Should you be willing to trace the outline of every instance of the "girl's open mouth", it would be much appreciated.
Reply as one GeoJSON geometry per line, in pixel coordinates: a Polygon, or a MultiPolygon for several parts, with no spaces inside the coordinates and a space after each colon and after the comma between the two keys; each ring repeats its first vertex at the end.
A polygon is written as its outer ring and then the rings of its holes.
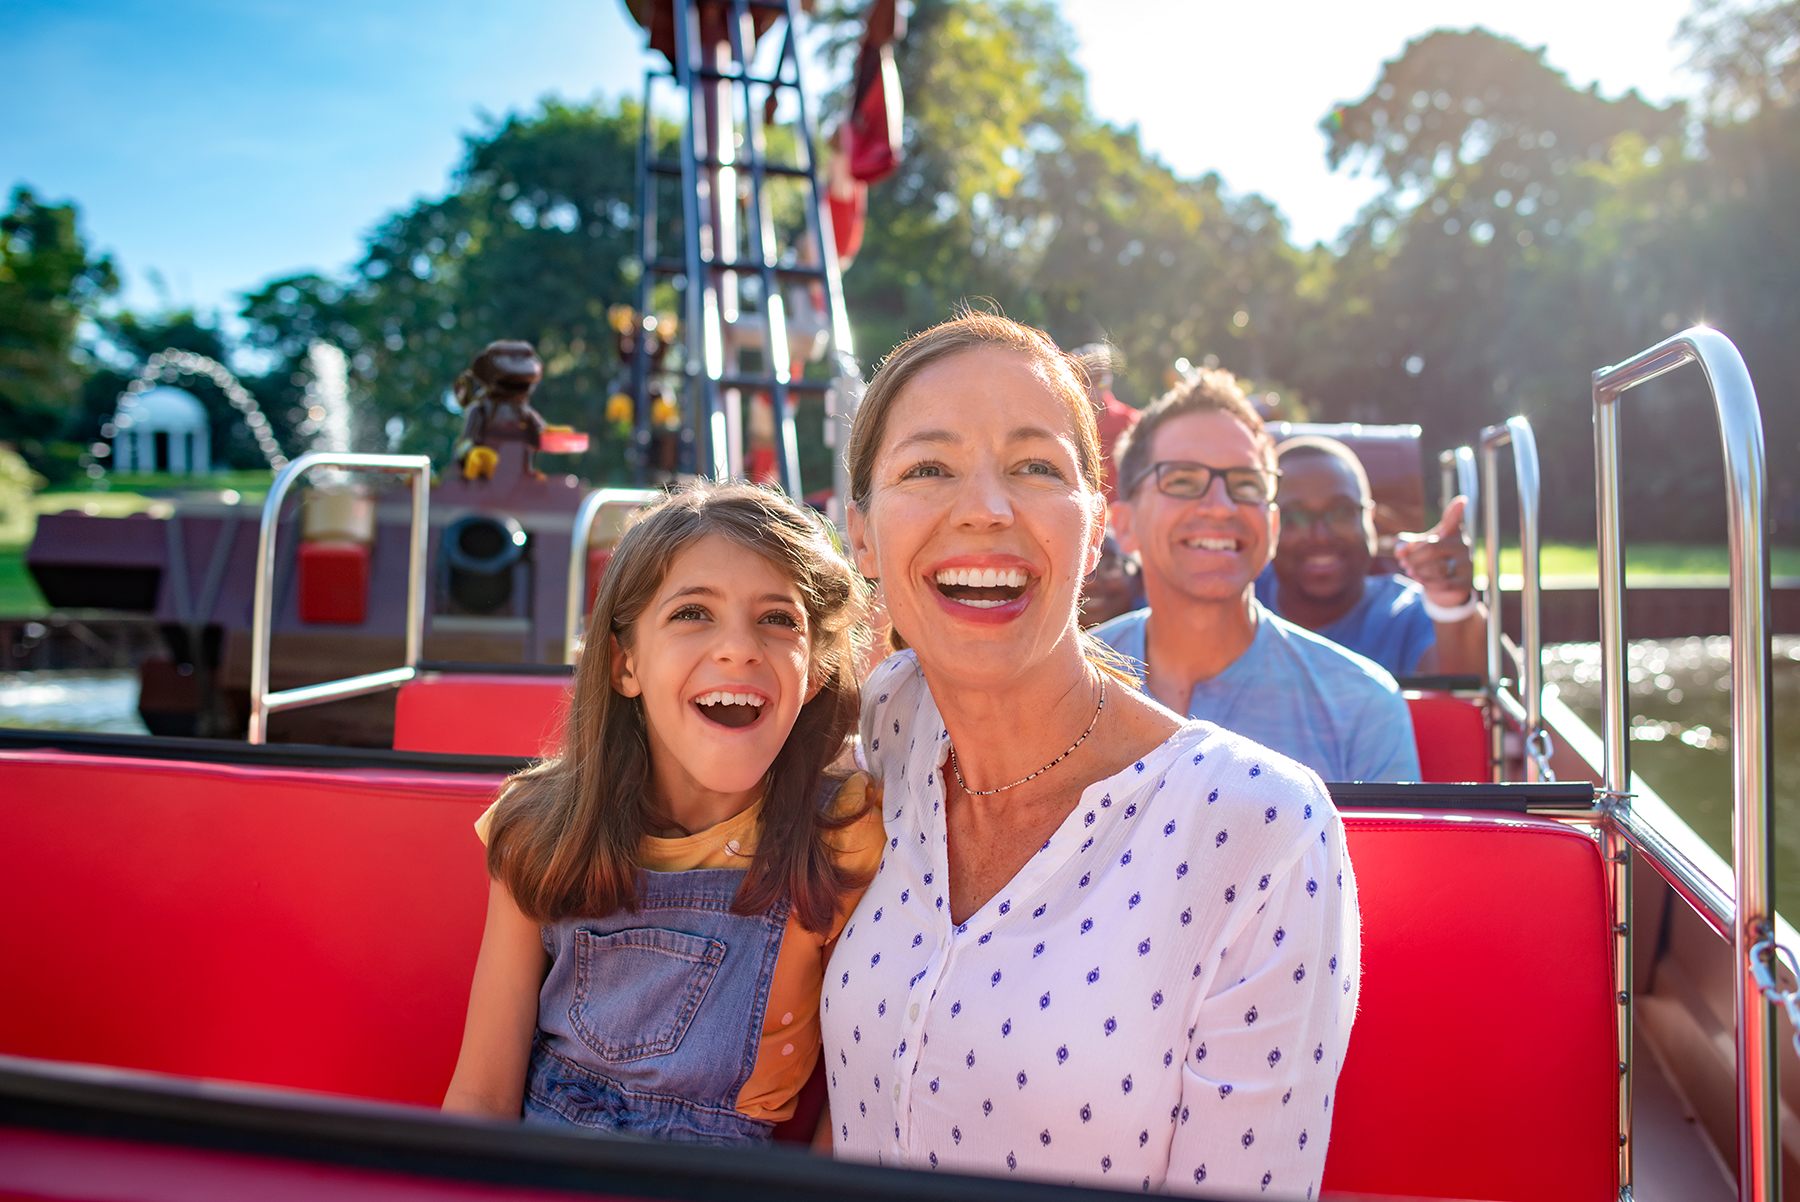
{"type": "Polygon", "coordinates": [[[945,568],[935,573],[935,582],[939,592],[948,599],[975,608],[995,608],[1017,599],[1023,594],[1032,579],[1028,573],[1019,569],[945,568]]]}
{"type": "Polygon", "coordinates": [[[693,703],[701,714],[712,722],[731,728],[743,728],[754,724],[761,716],[767,701],[759,695],[716,690],[695,699],[693,703]]]}

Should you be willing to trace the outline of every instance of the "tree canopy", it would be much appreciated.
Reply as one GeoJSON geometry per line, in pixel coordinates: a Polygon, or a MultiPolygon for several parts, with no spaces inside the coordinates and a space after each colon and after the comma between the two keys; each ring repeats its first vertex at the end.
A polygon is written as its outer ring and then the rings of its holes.
{"type": "MultiPolygon", "coordinates": [[[[1428,450],[1470,441],[1481,426],[1524,411],[1538,426],[1549,494],[1547,534],[1592,537],[1591,372],[1702,318],[1734,337],[1761,386],[1780,533],[1800,531],[1800,421],[1784,383],[1798,371],[1800,238],[1800,0],[1752,6],[1701,0],[1681,29],[1708,90],[1693,108],[1574,87],[1546,52],[1479,29],[1431,31],[1399,49],[1368,92],[1322,115],[1327,163],[1376,176],[1384,189],[1335,247],[1297,247],[1268,199],[1232,192],[1216,174],[1185,178],[1143,148],[1138,132],[1094,115],[1070,32],[1049,0],[917,0],[896,58],[906,99],[903,168],[871,192],[865,243],[844,284],[865,371],[902,339],[965,304],[988,304],[1047,330],[1066,347],[1105,337],[1124,353],[1117,391],[1139,405],[1161,391],[1169,364],[1210,358],[1328,420],[1421,422],[1428,450]]],[[[304,354],[317,338],[349,353],[360,445],[446,453],[458,422],[447,389],[474,352],[494,337],[530,338],[546,359],[542,411],[593,433],[595,450],[573,468],[599,480],[625,471],[625,448],[602,414],[621,373],[606,310],[636,300],[636,104],[550,100],[471,134],[448,192],[391,214],[342,278],[307,273],[268,283],[246,299],[249,342],[275,364],[252,388],[289,443],[306,438],[304,354]]],[[[0,437],[90,438],[110,381],[80,354],[78,332],[114,283],[111,264],[87,256],[70,206],[46,206],[21,190],[6,221],[0,284],[0,437]]],[[[1628,527],[1640,536],[1716,540],[1722,523],[1716,434],[1691,375],[1634,392],[1625,433],[1640,468],[1626,475],[1628,527]]],[[[217,336],[178,314],[143,320],[116,313],[99,324],[114,347],[217,336]]],[[[857,4],[819,5],[827,45],[846,53],[861,31],[857,4]]],[[[825,471],[823,448],[802,446],[808,471],[825,471]]]]}

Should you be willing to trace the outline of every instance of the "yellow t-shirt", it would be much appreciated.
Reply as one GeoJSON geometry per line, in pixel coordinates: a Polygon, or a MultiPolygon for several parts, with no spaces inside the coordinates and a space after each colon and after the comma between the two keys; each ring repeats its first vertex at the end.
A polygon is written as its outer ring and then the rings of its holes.
{"type": "MultiPolygon", "coordinates": [[[[777,1123],[793,1116],[796,1096],[812,1072],[822,1047],[818,1011],[828,953],[860,898],[860,890],[846,895],[828,933],[820,934],[805,929],[792,915],[788,920],[773,973],[756,1064],[738,1096],[736,1109],[746,1117],[777,1123]]],[[[698,834],[677,838],[644,837],[640,847],[640,864],[649,871],[664,872],[743,867],[739,857],[755,854],[762,804],[760,800],[741,813],[698,834]]],[[[854,875],[872,874],[879,864],[885,838],[878,795],[861,820],[837,833],[832,842],[842,865],[854,875]]],[[[846,779],[833,802],[833,812],[842,813],[861,808],[875,785],[866,773],[858,772],[846,779]]],[[[475,823],[477,833],[486,844],[494,806],[490,806],[475,823]]]]}

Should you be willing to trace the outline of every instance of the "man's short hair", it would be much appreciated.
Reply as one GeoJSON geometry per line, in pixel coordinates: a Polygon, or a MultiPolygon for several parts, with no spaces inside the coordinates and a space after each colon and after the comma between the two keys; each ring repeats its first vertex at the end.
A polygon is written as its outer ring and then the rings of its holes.
{"type": "Polygon", "coordinates": [[[1251,433],[1267,466],[1276,466],[1274,443],[1263,421],[1230,372],[1221,369],[1199,368],[1188,372],[1175,386],[1148,406],[1139,421],[1119,438],[1113,457],[1121,479],[1120,499],[1128,499],[1144,481],[1150,469],[1157,430],[1167,421],[1193,413],[1222,412],[1238,420],[1251,433]]]}
{"type": "Polygon", "coordinates": [[[1300,435],[1282,442],[1276,449],[1277,464],[1293,458],[1325,457],[1337,460],[1351,473],[1360,491],[1360,499],[1366,503],[1372,500],[1371,486],[1364,466],[1354,451],[1346,444],[1334,438],[1316,435],[1300,435]]]}

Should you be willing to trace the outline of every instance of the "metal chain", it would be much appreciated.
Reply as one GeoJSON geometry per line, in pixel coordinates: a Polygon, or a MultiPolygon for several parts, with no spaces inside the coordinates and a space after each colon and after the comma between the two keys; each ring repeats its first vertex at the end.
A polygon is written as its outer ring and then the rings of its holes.
{"type": "Polygon", "coordinates": [[[1556,782],[1556,776],[1550,765],[1553,749],[1548,730],[1540,726],[1528,734],[1525,744],[1526,752],[1537,766],[1539,782],[1552,783],[1556,782]]]}
{"type": "Polygon", "coordinates": [[[1790,949],[1771,938],[1765,938],[1753,945],[1750,951],[1752,974],[1767,1001],[1785,1008],[1794,1031],[1793,1040],[1796,1052],[1800,1054],[1800,986],[1793,990],[1781,990],[1776,980],[1774,966],[1777,959],[1784,961],[1791,975],[1800,983],[1800,965],[1790,949]]]}

